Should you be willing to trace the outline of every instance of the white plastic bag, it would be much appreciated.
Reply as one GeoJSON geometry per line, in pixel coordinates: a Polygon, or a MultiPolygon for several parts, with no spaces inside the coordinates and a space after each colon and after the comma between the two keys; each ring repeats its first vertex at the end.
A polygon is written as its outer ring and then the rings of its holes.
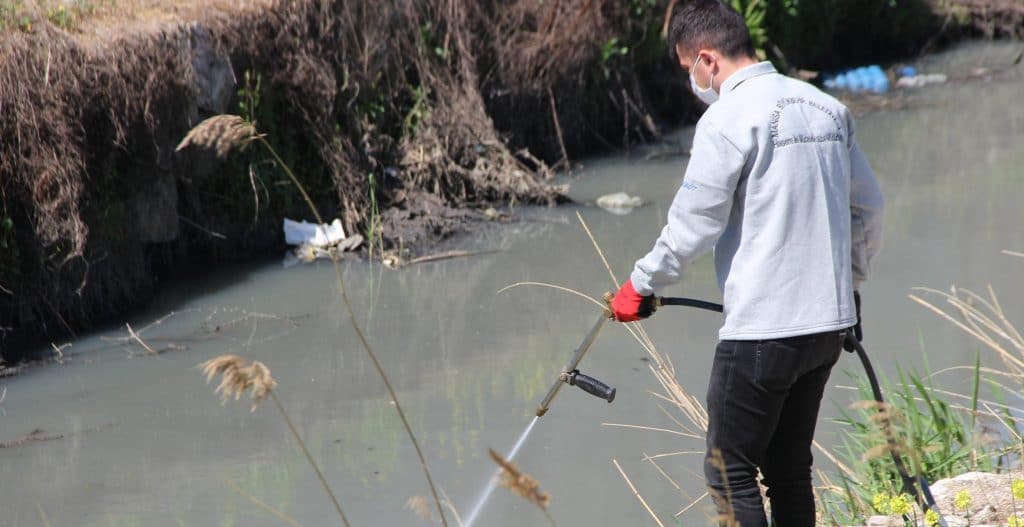
{"type": "Polygon", "coordinates": [[[286,243],[290,245],[299,245],[306,244],[318,247],[324,247],[335,244],[345,239],[344,229],[339,219],[335,219],[331,224],[323,224],[319,225],[303,221],[299,222],[285,218],[283,222],[286,243]]]}

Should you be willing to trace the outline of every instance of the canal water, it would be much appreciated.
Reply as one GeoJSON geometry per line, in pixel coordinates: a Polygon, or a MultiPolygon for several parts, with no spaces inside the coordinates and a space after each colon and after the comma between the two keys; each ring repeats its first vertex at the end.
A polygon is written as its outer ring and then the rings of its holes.
{"type": "MultiPolygon", "coordinates": [[[[234,353],[266,363],[279,383],[277,393],[326,475],[353,525],[429,525],[405,505],[411,496],[430,496],[420,466],[380,380],[346,320],[329,263],[283,268],[278,262],[255,264],[179,283],[163,294],[150,310],[127,321],[157,355],[128,340],[125,327],[111,327],[62,346],[63,361],[0,380],[0,441],[9,447],[0,449],[0,525],[107,526],[282,525],[233,487],[308,526],[338,524],[331,505],[272,404],[250,412],[247,402],[221,404],[195,365],[219,354],[234,353]]],[[[519,222],[493,225],[451,243],[454,248],[497,252],[394,269],[367,262],[344,262],[344,275],[358,318],[396,388],[440,488],[465,515],[495,468],[486,450],[507,451],[532,418],[538,402],[595,318],[595,307],[573,295],[532,285],[497,291],[518,281],[550,282],[597,297],[614,286],[575,217],[578,211],[587,221],[620,279],[656,238],[685,167],[686,157],[648,154],[687,148],[693,130],[681,130],[662,144],[585,162],[568,181],[579,206],[516,209],[519,222]],[[644,197],[650,204],[621,217],[586,204],[617,190],[644,197]]],[[[1021,45],[976,43],[922,60],[919,69],[949,74],[951,82],[891,95],[885,107],[859,118],[858,134],[888,198],[885,246],[863,291],[866,345],[880,370],[892,374],[896,367],[940,369],[972,363],[980,346],[949,324],[907,299],[914,287],[995,289],[1011,320],[1024,322],[1023,259],[1001,254],[1004,249],[1024,251],[1024,108],[1021,67],[1012,65],[1021,45]]],[[[645,511],[612,463],[616,459],[665,524],[703,491],[699,441],[673,433],[607,425],[611,423],[679,430],[680,413],[651,394],[660,392],[645,351],[618,325],[607,326],[580,369],[618,388],[613,405],[571,388],[564,389],[518,453],[517,462],[552,495],[550,512],[560,525],[639,525],[648,522],[645,511]],[[664,474],[642,457],[660,455],[664,474]]],[[[666,308],[645,325],[656,346],[673,361],[681,385],[702,400],[720,319],[712,313],[666,308]]],[[[847,388],[861,369],[847,354],[829,384],[818,439],[827,447],[837,445],[839,429],[828,420],[855,397],[847,388]]],[[[499,488],[475,524],[493,526],[546,525],[547,519],[529,504],[499,488]]],[[[719,300],[710,258],[704,257],[667,294],[719,300]]],[[[681,525],[707,525],[708,502],[701,502],[678,518],[681,525]]],[[[942,373],[935,380],[942,388],[967,393],[964,374],[942,373]]]]}

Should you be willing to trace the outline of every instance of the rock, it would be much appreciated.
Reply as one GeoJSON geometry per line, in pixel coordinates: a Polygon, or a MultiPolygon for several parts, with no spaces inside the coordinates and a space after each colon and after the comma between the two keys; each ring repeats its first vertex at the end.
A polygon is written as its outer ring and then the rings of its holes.
{"type": "Polygon", "coordinates": [[[963,512],[955,510],[954,499],[958,493],[965,490],[971,495],[970,517],[971,525],[989,524],[1004,524],[1014,511],[1014,501],[1011,489],[1013,478],[1010,474],[997,474],[978,472],[968,472],[955,477],[938,481],[931,485],[931,490],[939,510],[946,514],[963,512]]]}
{"type": "MultiPolygon", "coordinates": [[[[905,524],[901,518],[894,516],[889,516],[877,515],[869,518],[864,527],[903,527],[905,524]]],[[[976,523],[970,523],[965,519],[958,516],[942,516],[945,522],[947,527],[988,527],[990,526],[980,525],[976,523]]],[[[925,527],[925,523],[919,520],[918,526],[925,527]]]]}
{"type": "Polygon", "coordinates": [[[177,206],[178,200],[177,184],[172,173],[157,169],[152,175],[153,179],[142,187],[127,203],[127,207],[131,224],[130,227],[134,233],[136,239],[144,243],[160,243],[172,241],[177,238],[179,231],[179,222],[177,206]]]}
{"type": "Polygon", "coordinates": [[[865,527],[901,527],[904,525],[902,521],[894,517],[878,515],[869,517],[865,527]]]}
{"type": "Polygon", "coordinates": [[[596,200],[596,204],[600,207],[614,214],[622,215],[630,212],[634,208],[644,205],[644,201],[640,197],[630,196],[623,192],[619,192],[601,196],[596,200]]]}
{"type": "Polygon", "coordinates": [[[997,522],[1000,518],[999,512],[993,505],[986,505],[980,509],[973,511],[972,518],[978,522],[997,522]]]}
{"type": "Polygon", "coordinates": [[[236,81],[229,57],[225,51],[217,46],[213,38],[207,30],[198,24],[193,23],[190,27],[190,45],[192,56],[192,65],[194,72],[195,104],[202,110],[215,114],[219,114],[227,112],[233,95],[236,81]]]}
{"type": "Polygon", "coordinates": [[[958,516],[954,516],[944,515],[943,520],[945,521],[946,527],[967,527],[970,525],[967,520],[958,516]]]}

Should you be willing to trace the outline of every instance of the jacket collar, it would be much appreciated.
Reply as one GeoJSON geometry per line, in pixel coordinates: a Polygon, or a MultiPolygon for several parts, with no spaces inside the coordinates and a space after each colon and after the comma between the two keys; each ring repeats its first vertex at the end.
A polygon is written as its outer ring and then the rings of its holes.
{"type": "Polygon", "coordinates": [[[733,91],[738,85],[751,78],[767,74],[777,73],[776,69],[769,60],[748,66],[747,66],[733,73],[720,87],[720,93],[723,94],[733,91]]]}

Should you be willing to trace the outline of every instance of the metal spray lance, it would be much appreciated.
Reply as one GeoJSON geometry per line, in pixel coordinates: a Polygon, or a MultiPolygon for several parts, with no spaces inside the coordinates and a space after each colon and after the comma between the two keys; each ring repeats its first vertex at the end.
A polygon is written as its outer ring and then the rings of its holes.
{"type": "MultiPolygon", "coordinates": [[[[607,320],[615,320],[610,307],[605,307],[597,320],[576,349],[568,364],[559,374],[557,378],[537,408],[536,417],[543,416],[548,410],[552,401],[563,385],[567,384],[578,387],[584,391],[612,403],[616,394],[616,389],[599,380],[581,373],[577,367],[583,357],[591,347],[607,320]]],[[[710,302],[688,298],[658,297],[655,303],[655,308],[668,305],[695,307],[707,310],[721,312],[723,306],[710,302]]],[[[613,296],[611,292],[605,292],[604,297],[606,305],[610,303],[613,296]]]]}

